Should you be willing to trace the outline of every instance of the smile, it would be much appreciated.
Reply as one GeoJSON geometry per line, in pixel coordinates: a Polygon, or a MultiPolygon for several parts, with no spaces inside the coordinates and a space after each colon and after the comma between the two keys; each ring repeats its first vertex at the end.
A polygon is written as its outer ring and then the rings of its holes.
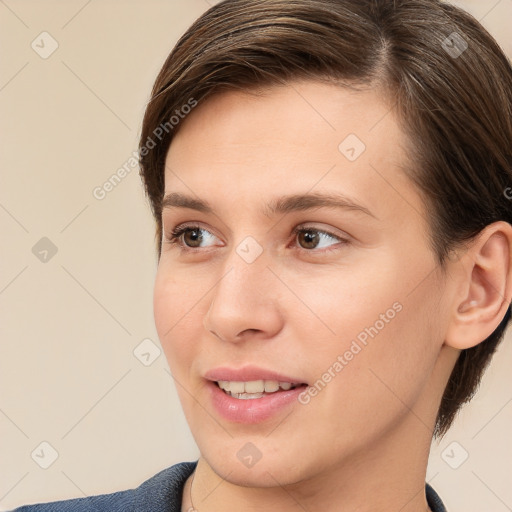
{"type": "Polygon", "coordinates": [[[234,398],[243,400],[258,399],[270,394],[280,391],[287,391],[301,385],[300,383],[280,382],[273,380],[254,380],[252,381],[217,381],[218,387],[224,391],[228,395],[234,398]]]}
{"type": "Polygon", "coordinates": [[[296,375],[286,374],[273,370],[253,365],[247,365],[237,368],[225,366],[210,369],[203,376],[210,403],[216,413],[226,421],[237,423],[253,424],[263,422],[272,418],[289,414],[289,409],[299,405],[298,397],[308,385],[296,375]]]}

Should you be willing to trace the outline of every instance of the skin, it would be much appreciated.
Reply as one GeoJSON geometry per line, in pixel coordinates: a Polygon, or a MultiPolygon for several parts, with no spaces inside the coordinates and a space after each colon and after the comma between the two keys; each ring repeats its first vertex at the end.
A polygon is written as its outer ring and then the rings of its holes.
{"type": "MultiPolygon", "coordinates": [[[[424,490],[427,461],[435,419],[442,393],[460,350],[480,341],[497,327],[512,293],[511,284],[512,227],[504,223],[493,224],[476,242],[450,259],[444,272],[437,264],[428,240],[428,212],[418,191],[408,177],[407,140],[382,96],[373,90],[358,91],[307,81],[253,93],[225,92],[203,102],[183,121],[166,157],[165,193],[178,192],[208,201],[215,212],[205,213],[186,208],[166,208],[162,215],[164,239],[183,222],[202,227],[203,241],[198,249],[164,241],[153,294],[156,325],[188,422],[201,453],[192,488],[193,502],[197,511],[313,511],[428,511],[424,490]],[[252,364],[300,378],[310,385],[319,379],[365,328],[373,325],[397,302],[403,307],[321,391],[305,405],[297,402],[265,421],[250,425],[231,422],[221,417],[212,406],[203,376],[207,370],[221,366],[237,368],[252,364]],[[371,211],[372,216],[354,209],[321,208],[268,216],[262,209],[273,197],[310,192],[338,192],[371,211]],[[337,147],[350,134],[357,134],[367,148],[355,161],[349,161],[337,147]],[[249,264],[235,250],[248,235],[256,239],[264,252],[249,264]],[[251,469],[242,464],[236,453],[249,441],[261,452],[261,458],[251,469]],[[319,233],[318,248],[293,230],[296,226],[325,230],[347,242],[319,233]]],[[[190,478],[183,494],[183,510],[190,510],[190,478]]]]}

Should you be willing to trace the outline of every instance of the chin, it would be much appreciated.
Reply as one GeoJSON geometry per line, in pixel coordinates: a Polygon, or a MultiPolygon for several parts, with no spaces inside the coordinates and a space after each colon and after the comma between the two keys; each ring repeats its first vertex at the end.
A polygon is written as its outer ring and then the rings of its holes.
{"type": "Polygon", "coordinates": [[[237,436],[227,442],[218,440],[212,440],[204,446],[200,446],[202,457],[216,474],[227,481],[238,486],[261,488],[273,487],[298,483],[307,478],[307,470],[304,459],[297,460],[297,454],[300,450],[292,446],[284,447],[281,442],[277,444],[268,438],[256,438],[252,436],[237,436]]]}
{"type": "Polygon", "coordinates": [[[301,479],[289,466],[285,467],[276,461],[270,461],[266,463],[260,462],[252,468],[247,468],[233,462],[223,461],[207,461],[215,473],[225,480],[237,486],[257,488],[268,488],[298,483],[301,479]]]}

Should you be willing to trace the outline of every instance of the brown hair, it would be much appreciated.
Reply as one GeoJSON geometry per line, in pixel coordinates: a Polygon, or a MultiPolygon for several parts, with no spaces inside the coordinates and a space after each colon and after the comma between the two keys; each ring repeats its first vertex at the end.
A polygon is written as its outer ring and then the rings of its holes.
{"type": "MultiPolygon", "coordinates": [[[[160,255],[162,230],[161,207],[164,191],[164,163],[169,146],[180,125],[169,120],[212,94],[229,89],[250,89],[284,83],[293,79],[328,80],[335,83],[372,87],[385,92],[412,142],[409,158],[416,164],[408,172],[429,205],[432,248],[441,266],[454,248],[461,247],[492,222],[502,220],[512,224],[512,203],[504,192],[512,183],[512,67],[493,38],[475,19],[461,9],[436,0],[226,0],[204,13],[180,39],[165,62],[156,80],[144,117],[139,149],[141,174],[157,225],[157,248],[160,255]]],[[[447,431],[461,405],[471,399],[510,319],[510,308],[495,332],[479,345],[461,352],[441,401],[434,434],[440,437],[447,431]]]]}

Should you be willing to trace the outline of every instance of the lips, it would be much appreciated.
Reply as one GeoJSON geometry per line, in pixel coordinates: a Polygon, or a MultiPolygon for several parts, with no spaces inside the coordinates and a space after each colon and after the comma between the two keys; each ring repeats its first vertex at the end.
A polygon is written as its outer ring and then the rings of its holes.
{"type": "Polygon", "coordinates": [[[221,367],[213,369],[205,373],[204,377],[211,381],[231,381],[246,382],[259,380],[263,380],[283,382],[288,382],[298,384],[305,383],[302,379],[286,375],[281,373],[253,366],[247,366],[237,369],[225,367],[221,367]]]}
{"type": "Polygon", "coordinates": [[[225,368],[217,368],[207,372],[205,376],[213,405],[216,410],[223,418],[235,423],[258,423],[278,414],[296,403],[298,396],[307,385],[300,379],[275,372],[252,366],[247,366],[239,369],[225,368]]]}

